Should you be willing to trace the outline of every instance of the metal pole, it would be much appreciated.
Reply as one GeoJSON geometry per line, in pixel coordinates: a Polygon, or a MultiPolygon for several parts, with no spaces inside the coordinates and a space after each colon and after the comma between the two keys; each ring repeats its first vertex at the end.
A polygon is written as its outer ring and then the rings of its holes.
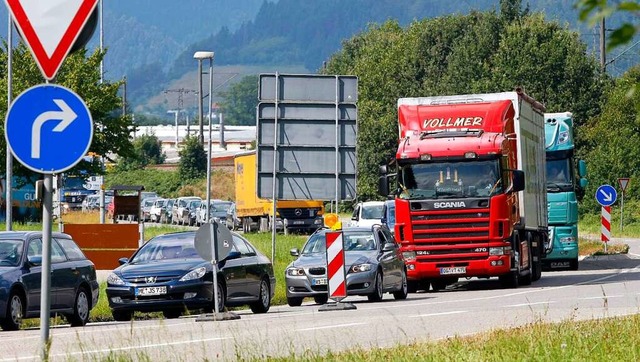
{"type": "MultiPolygon", "coordinates": [[[[278,139],[278,123],[279,79],[279,75],[277,71],[275,74],[275,82],[276,90],[275,88],[274,113],[274,133],[273,156],[272,193],[273,210],[272,211],[272,250],[271,261],[275,260],[275,251],[276,229],[277,200],[276,196],[277,172],[277,153],[278,151],[277,147],[278,139]]],[[[283,227],[286,233],[286,226],[283,219],[283,227]]]]}
{"type": "MultiPolygon", "coordinates": [[[[99,220],[100,224],[104,224],[106,222],[105,213],[105,200],[104,181],[104,177],[102,177],[103,182],[102,183],[99,192],[99,220]]],[[[99,6],[99,19],[100,26],[99,33],[99,41],[100,51],[103,52],[104,46],[103,6],[103,0],[100,0],[98,4],[99,6]]],[[[104,56],[100,62],[100,84],[103,84],[104,80],[104,56]]],[[[103,155],[101,155],[101,166],[104,174],[105,168],[104,164],[105,164],[103,155]]],[[[101,124],[100,130],[103,131],[103,127],[101,124]]]]}
{"type": "Polygon", "coordinates": [[[339,189],[339,175],[340,143],[340,136],[339,113],[339,78],[336,74],[335,78],[336,82],[335,93],[335,151],[336,152],[335,157],[335,210],[331,207],[331,211],[337,213],[338,211],[339,189]]]}
{"type": "Polygon", "coordinates": [[[203,118],[203,107],[202,102],[204,98],[202,92],[203,87],[202,82],[202,60],[198,58],[198,78],[199,94],[198,92],[199,98],[198,104],[199,126],[199,141],[200,145],[204,145],[204,141],[203,118]]]}
{"type": "Polygon", "coordinates": [[[52,235],[52,203],[53,183],[51,174],[45,174],[44,180],[43,221],[42,254],[41,277],[40,319],[41,341],[41,360],[48,361],[49,326],[50,306],[51,259],[51,254],[50,250],[52,235]]]}
{"type": "Polygon", "coordinates": [[[600,63],[603,74],[604,73],[606,72],[606,50],[605,37],[606,39],[605,32],[606,32],[605,27],[605,19],[604,16],[601,20],[600,27],[600,37],[599,41],[600,53],[600,63]]]}
{"type": "Polygon", "coordinates": [[[214,288],[214,315],[218,313],[220,308],[218,298],[218,289],[217,266],[217,258],[215,244],[215,234],[217,230],[215,230],[216,226],[214,223],[209,223],[211,249],[212,261],[211,259],[212,267],[213,278],[214,288]]]}
{"type": "MultiPolygon", "coordinates": [[[[13,175],[12,171],[13,163],[13,157],[8,143],[7,141],[6,150],[6,161],[5,186],[6,216],[5,220],[6,224],[5,231],[12,231],[12,179],[13,175]]],[[[7,53],[7,104],[9,108],[12,101],[12,52],[13,48],[12,44],[13,24],[11,15],[9,12],[8,17],[7,53]]]]}
{"type": "Polygon", "coordinates": [[[620,227],[620,231],[624,230],[623,229],[623,218],[624,212],[623,214],[624,206],[624,191],[622,191],[621,194],[621,212],[620,227]]]}
{"type": "Polygon", "coordinates": [[[209,119],[209,135],[208,148],[207,171],[207,186],[206,188],[207,198],[205,222],[209,222],[211,202],[211,168],[212,146],[212,101],[213,79],[213,58],[209,58],[209,107],[208,111],[209,119]]]}
{"type": "Polygon", "coordinates": [[[220,147],[226,150],[227,148],[224,133],[224,127],[225,129],[223,114],[221,111],[219,114],[219,122],[220,142],[220,147]]]}

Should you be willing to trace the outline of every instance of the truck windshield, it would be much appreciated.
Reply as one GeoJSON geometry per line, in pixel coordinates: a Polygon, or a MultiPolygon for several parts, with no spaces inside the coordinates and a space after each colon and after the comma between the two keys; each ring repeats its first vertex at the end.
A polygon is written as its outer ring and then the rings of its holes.
{"type": "Polygon", "coordinates": [[[564,158],[560,159],[547,159],[546,163],[547,189],[548,192],[564,192],[571,191],[573,186],[572,182],[571,165],[571,160],[568,158],[564,158]]]}
{"type": "Polygon", "coordinates": [[[473,160],[475,161],[426,163],[410,164],[400,167],[399,180],[401,190],[399,197],[407,199],[436,198],[481,197],[491,196],[502,192],[502,182],[500,178],[500,170],[498,160],[473,160]]]}
{"type": "Polygon", "coordinates": [[[75,190],[79,190],[86,189],[85,185],[86,181],[84,177],[81,177],[74,176],[70,177],[66,177],[64,180],[64,188],[69,189],[75,190]]]}

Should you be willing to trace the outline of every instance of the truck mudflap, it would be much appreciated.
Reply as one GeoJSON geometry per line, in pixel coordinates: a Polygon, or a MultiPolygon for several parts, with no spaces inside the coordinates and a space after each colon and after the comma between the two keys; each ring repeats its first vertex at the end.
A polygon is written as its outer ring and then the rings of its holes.
{"type": "Polygon", "coordinates": [[[444,261],[440,262],[423,262],[418,259],[406,261],[408,279],[414,281],[437,278],[464,277],[497,277],[511,272],[511,255],[503,255],[501,256],[494,256],[484,260],[466,261],[462,263],[458,262],[448,262],[444,261]]]}

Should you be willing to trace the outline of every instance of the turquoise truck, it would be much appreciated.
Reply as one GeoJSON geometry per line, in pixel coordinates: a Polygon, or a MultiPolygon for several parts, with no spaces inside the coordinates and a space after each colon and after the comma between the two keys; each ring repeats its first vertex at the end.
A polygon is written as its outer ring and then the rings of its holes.
{"type": "Polygon", "coordinates": [[[548,270],[571,269],[569,270],[578,270],[578,202],[581,198],[587,185],[586,172],[586,163],[582,160],[575,161],[575,149],[572,114],[568,112],[561,113],[545,113],[546,173],[546,179],[548,210],[549,240],[546,254],[543,258],[543,269],[548,270]]]}

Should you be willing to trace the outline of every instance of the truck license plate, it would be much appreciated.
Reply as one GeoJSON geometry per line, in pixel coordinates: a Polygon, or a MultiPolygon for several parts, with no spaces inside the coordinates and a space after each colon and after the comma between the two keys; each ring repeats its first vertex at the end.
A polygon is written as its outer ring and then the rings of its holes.
{"type": "Polygon", "coordinates": [[[465,274],[466,272],[466,267],[442,267],[444,268],[440,268],[440,274],[443,275],[461,274],[465,274]]]}
{"type": "Polygon", "coordinates": [[[313,279],[312,280],[312,285],[316,286],[321,285],[327,285],[327,278],[315,278],[313,279]]]}
{"type": "Polygon", "coordinates": [[[293,220],[293,225],[303,225],[304,223],[304,221],[302,220],[295,220],[294,222],[293,220]]]}
{"type": "Polygon", "coordinates": [[[167,293],[167,287],[165,286],[161,286],[159,287],[146,287],[136,288],[135,291],[135,295],[138,296],[149,296],[162,295],[167,293]]]}

